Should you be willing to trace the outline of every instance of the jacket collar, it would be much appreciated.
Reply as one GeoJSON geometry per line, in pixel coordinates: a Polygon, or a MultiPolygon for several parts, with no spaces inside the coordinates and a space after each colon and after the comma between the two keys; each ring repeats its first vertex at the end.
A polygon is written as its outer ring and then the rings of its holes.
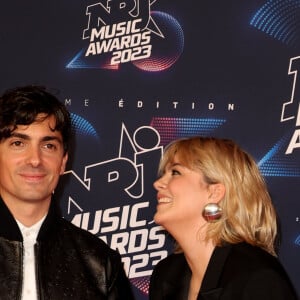
{"type": "Polygon", "coordinates": [[[225,263],[230,252],[232,247],[233,246],[229,244],[223,245],[225,246],[215,248],[209,263],[203,280],[198,298],[198,300],[214,300],[219,299],[220,295],[221,295],[222,289],[219,285],[223,267],[224,267],[225,263]]]}
{"type": "MultiPolygon", "coordinates": [[[[229,254],[233,246],[228,244],[221,247],[215,247],[211,257],[204,277],[202,282],[201,289],[198,296],[197,300],[216,300],[220,298],[222,292],[222,288],[220,285],[222,274],[222,270],[225,264],[229,254]]],[[[186,299],[188,294],[191,276],[191,271],[188,265],[183,253],[176,254],[176,259],[171,261],[171,264],[168,266],[170,274],[174,274],[174,276],[170,275],[171,280],[163,280],[161,289],[162,294],[170,296],[171,293],[173,299],[186,299]],[[178,270],[180,270],[180,280],[178,280],[178,274],[179,276],[178,270]]]]}
{"type": "Polygon", "coordinates": [[[37,240],[40,241],[44,240],[47,236],[47,239],[51,234],[55,234],[57,233],[57,229],[59,225],[60,216],[59,207],[55,198],[53,197],[51,201],[51,202],[48,213],[41,227],[40,231],[38,235],[37,240]]]}
{"type": "Polygon", "coordinates": [[[0,231],[0,236],[5,238],[6,239],[11,240],[18,241],[22,242],[23,240],[22,235],[16,222],[14,218],[6,205],[2,199],[1,197],[0,200],[0,218],[1,222],[0,231]]]}
{"type": "MultiPolygon", "coordinates": [[[[13,216],[1,197],[0,198],[0,236],[5,238],[5,239],[22,242],[23,240],[21,232],[13,216]]],[[[41,240],[50,233],[55,231],[58,224],[58,210],[55,199],[52,199],[48,213],[42,225],[38,235],[37,240],[41,240]]]]}

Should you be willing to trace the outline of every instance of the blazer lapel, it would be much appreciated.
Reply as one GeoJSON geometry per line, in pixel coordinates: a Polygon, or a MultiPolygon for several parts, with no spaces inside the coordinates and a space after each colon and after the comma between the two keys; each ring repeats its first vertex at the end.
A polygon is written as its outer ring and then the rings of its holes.
{"type": "Polygon", "coordinates": [[[206,292],[201,292],[198,297],[197,300],[219,300],[222,293],[223,288],[217,288],[206,292]]]}
{"type": "Polygon", "coordinates": [[[162,285],[162,294],[165,299],[179,300],[183,300],[187,299],[189,284],[190,276],[187,275],[189,274],[183,273],[182,275],[176,284],[175,283],[165,282],[162,285]]]}
{"type": "Polygon", "coordinates": [[[198,300],[219,300],[222,292],[222,287],[219,286],[219,282],[221,277],[223,268],[229,254],[231,250],[232,245],[226,245],[222,247],[216,247],[209,262],[207,269],[205,273],[198,298],[198,300]]]}
{"type": "MultiPolygon", "coordinates": [[[[187,300],[188,294],[189,284],[191,276],[191,272],[189,268],[185,259],[184,255],[182,254],[177,254],[173,256],[173,260],[171,262],[168,266],[167,272],[164,278],[162,278],[161,289],[160,294],[162,295],[162,299],[183,300],[187,300]]],[[[166,273],[165,269],[162,273],[166,273]]]]}

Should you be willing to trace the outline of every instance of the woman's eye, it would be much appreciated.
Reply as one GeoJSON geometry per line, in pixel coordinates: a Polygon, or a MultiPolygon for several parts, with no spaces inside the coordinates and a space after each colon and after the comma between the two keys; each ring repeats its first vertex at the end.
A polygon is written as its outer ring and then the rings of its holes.
{"type": "Polygon", "coordinates": [[[181,173],[175,169],[172,169],[171,172],[172,175],[178,175],[181,173]]]}

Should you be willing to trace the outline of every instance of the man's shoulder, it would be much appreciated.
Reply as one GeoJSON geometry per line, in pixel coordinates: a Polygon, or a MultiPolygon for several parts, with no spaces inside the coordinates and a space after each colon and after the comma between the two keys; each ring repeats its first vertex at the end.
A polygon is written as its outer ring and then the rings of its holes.
{"type": "Polygon", "coordinates": [[[63,234],[66,238],[70,238],[75,243],[79,246],[82,251],[88,251],[92,252],[97,253],[97,255],[101,254],[102,257],[109,256],[119,256],[119,253],[111,248],[102,240],[98,237],[91,233],[79,227],[64,219],[61,219],[61,227],[64,233],[63,234]],[[102,255],[107,254],[104,256],[102,255]]]}

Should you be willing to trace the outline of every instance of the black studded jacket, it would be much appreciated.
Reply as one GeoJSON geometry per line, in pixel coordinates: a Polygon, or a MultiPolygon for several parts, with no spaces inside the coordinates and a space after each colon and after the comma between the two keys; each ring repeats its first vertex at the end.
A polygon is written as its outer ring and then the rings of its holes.
{"type": "MultiPolygon", "coordinates": [[[[57,211],[53,199],[49,211],[40,229],[35,246],[35,257],[38,300],[106,300],[134,299],[129,282],[125,274],[119,254],[110,248],[101,240],[88,232],[77,227],[60,216],[57,211]]],[[[0,300],[21,300],[23,277],[23,243],[22,235],[16,222],[1,198],[0,200],[0,300]]]]}

